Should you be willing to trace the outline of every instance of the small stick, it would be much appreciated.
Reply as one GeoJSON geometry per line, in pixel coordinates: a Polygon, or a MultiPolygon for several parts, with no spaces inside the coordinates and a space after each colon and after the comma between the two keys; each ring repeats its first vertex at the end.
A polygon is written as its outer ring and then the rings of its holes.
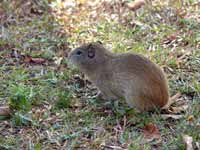
{"type": "Polygon", "coordinates": [[[176,102],[176,101],[181,95],[181,93],[179,92],[177,93],[169,99],[168,103],[164,106],[163,105],[162,109],[168,109],[172,104],[176,102]]]}

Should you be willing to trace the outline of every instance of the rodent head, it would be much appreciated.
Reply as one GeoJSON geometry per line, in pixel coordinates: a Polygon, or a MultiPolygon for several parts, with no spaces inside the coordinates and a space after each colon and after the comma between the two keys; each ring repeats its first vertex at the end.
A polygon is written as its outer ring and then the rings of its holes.
{"type": "Polygon", "coordinates": [[[69,60],[75,65],[82,71],[87,73],[95,70],[104,65],[104,64],[108,59],[108,57],[112,55],[110,52],[103,47],[102,43],[98,42],[95,42],[91,43],[85,44],[77,48],[71,52],[69,56],[69,60]]]}

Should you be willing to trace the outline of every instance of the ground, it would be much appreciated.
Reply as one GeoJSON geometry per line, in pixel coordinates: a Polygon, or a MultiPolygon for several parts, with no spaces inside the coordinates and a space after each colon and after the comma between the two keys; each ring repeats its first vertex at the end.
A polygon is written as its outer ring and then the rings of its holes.
{"type": "Polygon", "coordinates": [[[147,1],[145,5],[135,11],[126,5],[132,1],[116,0],[44,0],[38,1],[30,0],[26,1],[22,0],[15,1],[9,0],[3,0],[0,4],[0,19],[1,23],[0,44],[0,102],[2,106],[8,105],[11,110],[11,116],[0,116],[0,149],[24,149],[37,150],[46,149],[50,150],[63,149],[86,149],[90,150],[99,149],[110,149],[157,150],[161,149],[168,150],[181,150],[190,145],[195,149],[200,149],[200,3],[194,0],[172,1],[147,1]],[[141,113],[128,108],[126,104],[119,102],[101,101],[95,97],[97,90],[77,69],[69,65],[67,57],[72,49],[83,43],[93,41],[100,41],[109,49],[117,53],[132,52],[139,53],[144,55],[162,67],[169,81],[170,95],[179,95],[173,105],[168,110],[141,113]],[[191,142],[187,143],[189,138],[191,142]]]}

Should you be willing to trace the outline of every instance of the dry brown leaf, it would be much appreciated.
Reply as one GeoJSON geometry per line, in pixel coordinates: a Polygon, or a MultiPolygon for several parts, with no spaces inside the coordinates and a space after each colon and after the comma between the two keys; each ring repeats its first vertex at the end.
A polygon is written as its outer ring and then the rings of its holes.
{"type": "Polygon", "coordinates": [[[193,150],[192,142],[193,140],[191,136],[187,135],[182,135],[183,141],[185,145],[186,149],[187,150],[193,150]]]}
{"type": "Polygon", "coordinates": [[[141,130],[143,130],[144,138],[149,141],[151,141],[155,139],[160,139],[161,137],[160,133],[156,125],[151,123],[150,123],[146,125],[145,125],[143,129],[141,130]]]}
{"type": "Polygon", "coordinates": [[[32,63],[41,64],[45,63],[45,60],[42,58],[32,58],[31,61],[32,63]]]}
{"type": "Polygon", "coordinates": [[[189,115],[187,118],[187,121],[191,123],[192,122],[193,122],[195,118],[194,117],[193,115],[189,115]]]}
{"type": "Polygon", "coordinates": [[[10,110],[9,106],[1,106],[0,109],[0,116],[9,116],[11,114],[11,110],[10,110]]]}
{"type": "Polygon", "coordinates": [[[43,64],[47,61],[45,59],[41,58],[34,58],[30,56],[25,56],[24,62],[27,63],[41,64],[43,64]]]}
{"type": "Polygon", "coordinates": [[[27,56],[25,56],[24,61],[26,63],[30,63],[32,58],[33,57],[27,56]]]}
{"type": "Polygon", "coordinates": [[[132,10],[133,11],[135,11],[140,8],[145,4],[145,0],[135,0],[135,1],[128,3],[128,8],[132,10]]]}

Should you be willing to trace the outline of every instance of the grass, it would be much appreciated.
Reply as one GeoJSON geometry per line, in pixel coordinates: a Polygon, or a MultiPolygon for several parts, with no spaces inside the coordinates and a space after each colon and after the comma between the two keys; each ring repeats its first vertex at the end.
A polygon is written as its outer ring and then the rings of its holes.
{"type": "Polygon", "coordinates": [[[182,17],[175,13],[176,7],[157,5],[157,7],[145,7],[140,10],[136,16],[129,10],[123,11],[123,16],[120,21],[118,14],[119,2],[105,3],[98,2],[93,8],[83,1],[77,1],[76,8],[71,5],[66,7],[59,1],[50,1],[43,0],[39,2],[31,1],[24,2],[20,1],[3,1],[0,5],[0,11],[4,12],[2,16],[0,46],[0,104],[8,104],[13,111],[10,118],[0,118],[0,149],[28,149],[32,150],[51,149],[130,149],[139,150],[162,149],[167,150],[186,149],[181,136],[185,134],[192,137],[194,148],[198,149],[200,142],[200,129],[199,125],[200,107],[200,83],[199,79],[200,69],[200,30],[199,21],[197,16],[200,14],[199,10],[192,7],[193,1],[184,1],[184,6],[192,6],[182,8],[178,11],[187,11],[187,15],[182,17]],[[178,119],[171,118],[165,119],[160,111],[139,113],[134,110],[129,109],[124,103],[118,102],[102,102],[93,97],[97,93],[97,89],[90,84],[79,71],[69,66],[67,58],[69,51],[82,43],[101,40],[106,47],[117,53],[134,52],[142,54],[158,64],[164,69],[169,81],[170,90],[171,96],[181,91],[181,96],[176,104],[171,108],[170,112],[165,112],[171,115],[182,115],[182,118],[178,119]],[[145,125],[153,124],[158,128],[161,138],[148,140],[144,137],[143,130],[145,125]],[[46,61],[44,62],[31,62],[28,58],[34,59],[38,58],[46,61]],[[134,17],[139,23],[131,23],[134,17]],[[115,14],[112,18],[109,13],[115,14]],[[181,108],[183,106],[187,106],[187,109],[181,108]],[[180,107],[180,111],[175,110],[180,107]]]}

